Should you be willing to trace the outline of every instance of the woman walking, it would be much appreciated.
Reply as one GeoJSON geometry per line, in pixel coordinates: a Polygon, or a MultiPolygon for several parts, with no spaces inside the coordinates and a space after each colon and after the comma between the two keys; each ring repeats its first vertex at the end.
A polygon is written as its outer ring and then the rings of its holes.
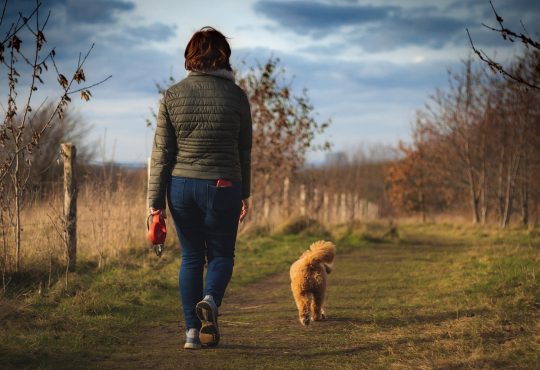
{"type": "Polygon", "coordinates": [[[225,36],[211,27],[204,27],[193,35],[185,50],[185,67],[188,72],[187,77],[167,90],[160,104],[152,153],[148,198],[151,212],[165,212],[166,197],[181,245],[182,261],[179,276],[179,287],[186,328],[185,349],[199,349],[201,345],[216,346],[219,341],[218,310],[233,271],[234,255],[238,224],[246,215],[249,207],[252,131],[250,107],[246,95],[235,83],[229,60],[231,51],[225,36]],[[203,283],[203,271],[207,262],[207,273],[203,283]]]}

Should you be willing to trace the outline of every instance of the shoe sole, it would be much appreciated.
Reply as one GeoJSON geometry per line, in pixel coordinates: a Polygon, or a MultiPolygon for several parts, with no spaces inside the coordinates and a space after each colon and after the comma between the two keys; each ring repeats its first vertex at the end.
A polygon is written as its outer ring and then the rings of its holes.
{"type": "Polygon", "coordinates": [[[199,337],[201,344],[212,347],[218,345],[220,338],[220,336],[217,318],[209,303],[202,301],[196,305],[196,312],[198,317],[203,323],[199,333],[199,337]]]}
{"type": "Polygon", "coordinates": [[[201,349],[201,344],[186,343],[185,342],[184,349],[188,349],[192,350],[201,349]]]}

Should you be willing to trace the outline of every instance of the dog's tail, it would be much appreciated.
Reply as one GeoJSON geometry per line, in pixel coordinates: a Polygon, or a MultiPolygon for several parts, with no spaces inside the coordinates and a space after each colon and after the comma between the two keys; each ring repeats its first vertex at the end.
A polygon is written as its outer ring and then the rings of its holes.
{"type": "Polygon", "coordinates": [[[313,243],[310,247],[310,251],[306,257],[308,264],[315,264],[322,263],[331,268],[333,262],[336,250],[335,246],[332,242],[328,241],[321,240],[313,243]]]}

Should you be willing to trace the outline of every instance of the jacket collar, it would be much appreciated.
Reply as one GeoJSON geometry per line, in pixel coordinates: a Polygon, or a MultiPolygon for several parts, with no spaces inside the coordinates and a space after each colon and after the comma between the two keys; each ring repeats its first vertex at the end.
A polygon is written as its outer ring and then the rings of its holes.
{"type": "Polygon", "coordinates": [[[234,82],[235,78],[233,72],[225,69],[217,69],[219,70],[207,71],[200,71],[196,70],[190,71],[188,72],[188,76],[206,75],[210,75],[222,78],[228,79],[234,82]]]}

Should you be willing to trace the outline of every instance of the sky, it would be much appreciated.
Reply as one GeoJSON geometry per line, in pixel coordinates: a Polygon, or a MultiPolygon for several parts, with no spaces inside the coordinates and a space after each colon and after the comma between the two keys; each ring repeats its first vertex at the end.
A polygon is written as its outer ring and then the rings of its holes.
{"type": "MultiPolygon", "coordinates": [[[[155,84],[165,81],[171,74],[178,81],[186,76],[183,54],[185,46],[194,32],[204,26],[213,26],[227,36],[231,45],[233,68],[243,72],[250,66],[267,61],[271,57],[278,58],[297,94],[306,89],[320,121],[333,120],[330,127],[317,141],[331,141],[334,151],[353,151],[360,146],[391,145],[410,140],[410,129],[416,110],[423,106],[436,89],[447,87],[447,71],[460,69],[460,61],[472,53],[465,29],[470,30],[476,46],[506,62],[521,51],[520,46],[504,42],[497,34],[484,28],[481,23],[496,26],[489,0],[335,0],[303,1],[245,0],[218,1],[166,0],[42,0],[42,13],[52,11],[45,33],[48,46],[55,46],[60,69],[72,73],[80,53],[84,53],[95,43],[84,70],[89,84],[111,75],[111,79],[92,89],[92,99],[86,103],[74,98],[73,107],[92,128],[89,141],[99,143],[101,149],[97,159],[142,164],[150,154],[154,130],[146,128],[146,120],[157,106],[159,98],[155,84]]],[[[509,27],[521,31],[521,20],[531,35],[538,35],[540,24],[540,0],[493,0],[494,5],[509,27]]],[[[27,14],[35,4],[35,0],[8,0],[6,16],[0,30],[2,35],[19,10],[27,14]]],[[[54,96],[55,81],[52,75],[40,94],[54,96]]],[[[7,91],[5,80],[0,77],[0,102],[5,106],[7,91]]],[[[312,162],[321,161],[325,154],[314,152],[307,158],[312,162]]]]}

